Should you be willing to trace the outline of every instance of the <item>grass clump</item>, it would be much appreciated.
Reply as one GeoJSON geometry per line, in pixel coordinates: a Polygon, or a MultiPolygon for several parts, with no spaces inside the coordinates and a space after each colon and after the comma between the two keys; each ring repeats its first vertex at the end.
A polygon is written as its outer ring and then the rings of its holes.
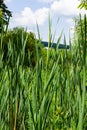
{"type": "MultiPolygon", "coordinates": [[[[34,54],[35,58],[35,64],[34,68],[30,66],[32,61],[33,56],[30,50],[30,45],[32,42],[29,43],[29,51],[26,51],[27,39],[31,40],[33,38],[28,36],[28,34],[21,31],[15,36],[13,41],[13,32],[10,33],[12,37],[7,40],[6,47],[6,51],[4,46],[3,48],[4,40],[4,35],[0,34],[0,41],[1,39],[0,46],[0,102],[0,129],[3,130],[50,130],[86,130],[87,128],[87,91],[86,85],[87,75],[87,53],[86,49],[87,47],[86,36],[87,32],[85,25],[84,32],[84,43],[80,45],[79,39],[75,43],[70,45],[70,49],[60,50],[57,48],[54,50],[40,50],[44,53],[40,53],[39,48],[38,42],[41,43],[41,40],[35,40],[35,50],[34,54]],[[29,66],[25,66],[25,60],[30,64],[29,66]]],[[[61,43],[60,42],[61,35],[59,36],[57,44],[61,43]]],[[[86,23],[86,16],[84,16],[84,26],[86,23]]],[[[51,30],[51,24],[48,29],[51,30]]],[[[39,31],[38,29],[38,34],[40,39],[39,31]]],[[[49,39],[51,39],[50,36],[51,36],[49,33],[49,39]]],[[[66,44],[65,39],[63,44],[66,44]]],[[[82,25],[80,25],[80,26],[82,30],[82,25]]],[[[49,49],[51,47],[48,45],[49,49]]]]}

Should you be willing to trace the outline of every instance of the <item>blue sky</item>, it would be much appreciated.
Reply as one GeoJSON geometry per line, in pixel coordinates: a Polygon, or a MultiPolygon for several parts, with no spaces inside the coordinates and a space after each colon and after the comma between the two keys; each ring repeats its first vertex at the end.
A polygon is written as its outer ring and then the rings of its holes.
{"type": "Polygon", "coordinates": [[[72,34],[74,29],[74,25],[73,18],[74,16],[78,16],[80,12],[82,14],[87,13],[84,9],[80,10],[76,7],[79,5],[79,1],[77,0],[5,0],[6,6],[7,4],[8,9],[12,11],[13,17],[11,18],[9,28],[17,27],[18,26],[22,26],[26,28],[27,28],[28,31],[32,31],[36,36],[37,38],[37,31],[36,22],[38,23],[39,27],[39,29],[42,40],[47,41],[48,39],[48,15],[50,14],[52,21],[52,31],[53,35],[56,29],[55,41],[54,39],[55,43],[56,42],[58,37],[63,29],[63,34],[65,34],[67,40],[67,44],[68,44],[68,40],[69,32],[69,30],[72,36],[72,34]],[[57,22],[57,20],[58,21],[58,25],[57,22]],[[59,22],[58,20],[59,19],[59,22]]]}

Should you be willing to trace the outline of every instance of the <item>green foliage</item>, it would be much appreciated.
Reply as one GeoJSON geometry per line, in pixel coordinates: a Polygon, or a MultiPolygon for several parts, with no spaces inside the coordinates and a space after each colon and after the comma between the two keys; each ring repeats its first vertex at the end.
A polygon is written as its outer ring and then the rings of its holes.
{"type": "Polygon", "coordinates": [[[3,0],[0,0],[0,13],[1,11],[0,15],[1,13],[0,22],[0,33],[3,31],[7,31],[8,23],[9,25],[9,20],[12,15],[11,11],[9,11],[3,0]],[[6,24],[6,28],[5,26],[6,24]]]}
{"type": "Polygon", "coordinates": [[[81,18],[81,14],[80,17],[76,18],[75,19],[75,33],[74,31],[75,35],[74,36],[78,38],[76,39],[74,37],[74,40],[79,40],[78,42],[80,43],[80,47],[81,49],[83,45],[82,44],[86,44],[87,43],[87,18],[85,14],[84,18],[81,18]],[[85,43],[85,42],[86,42],[86,43],[85,43]]]}
{"type": "Polygon", "coordinates": [[[86,11],[87,9],[87,0],[80,0],[81,2],[79,6],[77,7],[81,9],[84,8],[86,11]]]}
{"type": "Polygon", "coordinates": [[[2,45],[4,53],[3,60],[6,63],[10,65],[8,66],[14,66],[13,62],[12,64],[13,60],[16,62],[18,57],[22,56],[21,57],[19,63],[20,61],[20,66],[23,61],[24,65],[24,66],[28,66],[35,67],[36,61],[36,47],[38,44],[39,48],[39,53],[41,53],[41,48],[42,48],[39,42],[35,37],[33,33],[31,31],[30,33],[25,30],[23,29],[25,28],[14,28],[13,30],[9,30],[3,38],[2,45]],[[20,54],[24,52],[23,56],[20,54]],[[12,48],[12,51],[9,49],[12,48]],[[9,53],[10,53],[10,57],[9,58],[9,53]],[[25,43],[24,41],[26,41],[26,45],[25,43]],[[8,60],[9,59],[9,62],[8,60]]]}
{"type": "MultiPolygon", "coordinates": [[[[87,130],[87,102],[86,81],[87,59],[87,51],[85,50],[86,46],[86,39],[84,39],[84,44],[82,44],[82,48],[80,48],[80,42],[76,42],[75,44],[71,45],[69,50],[65,49],[66,50],[59,50],[57,47],[54,51],[49,48],[48,50],[43,49],[42,55],[39,51],[39,44],[41,40],[37,41],[32,33],[28,33],[22,29],[17,29],[17,28],[8,32],[5,36],[1,37],[1,42],[7,46],[7,52],[6,56],[3,50],[5,46],[0,47],[0,63],[2,64],[0,67],[0,124],[0,129],[3,130],[41,130],[87,130]],[[36,59],[36,65],[34,69],[29,66],[25,66],[25,56],[27,50],[30,49],[33,44],[33,40],[35,40],[36,51],[34,52],[36,59]],[[3,55],[6,60],[6,62],[3,62],[3,55]],[[12,65],[9,68],[9,62],[12,65]]],[[[86,33],[86,28],[84,28],[84,32],[86,33]]],[[[84,23],[86,23],[85,18],[84,19],[84,23]]],[[[33,48],[29,51],[33,51],[33,48]]],[[[64,39],[64,44],[66,44],[65,41],[64,39]]],[[[82,25],[80,23],[81,27],[82,29],[82,25]]],[[[31,53],[30,57],[33,54],[31,53]]]]}

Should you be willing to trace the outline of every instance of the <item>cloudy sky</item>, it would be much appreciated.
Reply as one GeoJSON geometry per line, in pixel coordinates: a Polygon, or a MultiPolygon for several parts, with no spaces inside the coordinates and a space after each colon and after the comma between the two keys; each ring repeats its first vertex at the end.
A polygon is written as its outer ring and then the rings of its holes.
{"type": "Polygon", "coordinates": [[[11,18],[9,27],[12,28],[17,26],[21,26],[25,27],[29,30],[35,33],[37,37],[37,30],[36,23],[38,23],[39,27],[40,34],[42,39],[43,40],[47,41],[48,39],[48,18],[49,14],[50,14],[52,21],[52,32],[54,35],[54,33],[56,29],[55,41],[56,43],[56,41],[62,30],[63,30],[64,33],[67,39],[67,44],[68,42],[69,31],[70,31],[72,35],[74,25],[73,18],[74,17],[79,15],[79,13],[83,13],[81,14],[87,13],[84,9],[80,10],[77,8],[79,4],[79,1],[77,0],[5,0],[5,2],[9,10],[13,11],[12,12],[13,17],[11,18]]]}

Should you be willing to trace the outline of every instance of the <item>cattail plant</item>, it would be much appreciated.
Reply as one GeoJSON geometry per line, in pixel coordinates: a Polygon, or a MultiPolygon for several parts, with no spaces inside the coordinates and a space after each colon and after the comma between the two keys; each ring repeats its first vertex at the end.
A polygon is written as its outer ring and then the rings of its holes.
{"type": "MultiPolygon", "coordinates": [[[[35,41],[36,64],[34,68],[30,66],[25,66],[26,44],[27,44],[28,36],[26,32],[26,36],[22,30],[17,37],[17,41],[15,45],[13,38],[11,37],[8,42],[7,47],[7,52],[5,62],[3,58],[4,54],[3,41],[4,33],[0,34],[0,130],[57,130],[87,130],[87,94],[86,90],[87,70],[87,27],[86,14],[84,17],[84,27],[83,29],[82,19],[80,15],[79,21],[80,25],[79,27],[81,39],[77,38],[76,43],[72,43],[71,39],[69,40],[70,44],[70,48],[68,50],[65,46],[65,49],[58,49],[62,35],[62,32],[58,38],[56,48],[50,51],[51,40],[53,44],[52,37],[54,40],[54,35],[51,34],[52,27],[50,17],[49,20],[49,39],[48,50],[45,50],[46,54],[46,59],[44,62],[43,52],[41,55],[39,52],[39,48],[38,43],[41,43],[39,28],[37,23],[38,40],[35,41]],[[20,45],[19,43],[20,40],[20,45]]],[[[66,47],[66,39],[64,35],[64,43],[66,47]]],[[[27,59],[31,60],[29,55],[26,55],[29,56],[27,59]]],[[[42,48],[42,52],[44,51],[42,48]]]]}

